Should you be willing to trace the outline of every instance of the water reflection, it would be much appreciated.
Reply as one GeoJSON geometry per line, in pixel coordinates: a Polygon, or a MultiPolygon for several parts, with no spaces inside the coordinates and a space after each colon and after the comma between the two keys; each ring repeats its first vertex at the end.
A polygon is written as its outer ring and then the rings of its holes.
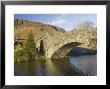
{"type": "Polygon", "coordinates": [[[61,73],[63,72],[58,69],[60,68],[57,68],[52,60],[49,60],[45,62],[46,68],[48,75],[64,75],[61,73]]]}
{"type": "Polygon", "coordinates": [[[79,57],[75,58],[77,57],[71,57],[68,59],[64,58],[66,59],[52,60],[50,60],[50,59],[46,61],[42,62],[42,61],[27,63],[23,62],[25,63],[16,63],[15,65],[14,72],[15,76],[75,76],[90,75],[96,75],[96,55],[92,56],[90,56],[84,57],[86,56],[79,57]]]}
{"type": "Polygon", "coordinates": [[[71,64],[80,70],[85,74],[83,75],[87,75],[91,76],[94,75],[92,76],[97,75],[97,59],[96,55],[90,55],[92,56],[87,55],[89,56],[84,56],[74,57],[70,57],[69,59],[71,64]]]}

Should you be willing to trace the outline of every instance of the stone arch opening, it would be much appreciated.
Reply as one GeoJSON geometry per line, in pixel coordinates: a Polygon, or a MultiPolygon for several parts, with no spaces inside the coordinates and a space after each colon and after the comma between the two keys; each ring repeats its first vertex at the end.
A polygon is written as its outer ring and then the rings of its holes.
{"type": "Polygon", "coordinates": [[[67,55],[73,48],[82,44],[83,43],[75,42],[70,42],[72,43],[68,43],[62,46],[58,49],[52,54],[51,58],[55,59],[67,57],[69,55],[67,55]]]}

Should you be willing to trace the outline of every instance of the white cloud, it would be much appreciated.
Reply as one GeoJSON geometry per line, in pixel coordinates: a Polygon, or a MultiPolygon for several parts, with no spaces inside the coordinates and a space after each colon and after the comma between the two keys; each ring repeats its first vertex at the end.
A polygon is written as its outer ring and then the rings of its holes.
{"type": "Polygon", "coordinates": [[[60,25],[66,23],[66,19],[65,18],[64,19],[65,15],[62,15],[56,18],[52,21],[51,22],[47,22],[47,24],[56,25],[60,25]]]}
{"type": "Polygon", "coordinates": [[[65,19],[58,19],[60,20],[55,20],[48,23],[48,24],[55,25],[60,25],[67,22],[66,21],[65,19]]]}
{"type": "Polygon", "coordinates": [[[64,14],[60,15],[60,16],[55,19],[57,20],[62,19],[67,15],[64,14]]]}

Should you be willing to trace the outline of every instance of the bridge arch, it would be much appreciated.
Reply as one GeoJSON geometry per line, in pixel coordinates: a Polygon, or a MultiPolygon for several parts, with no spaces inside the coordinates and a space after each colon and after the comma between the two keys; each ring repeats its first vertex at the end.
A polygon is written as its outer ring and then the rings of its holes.
{"type": "MultiPolygon", "coordinates": [[[[58,54],[58,51],[63,49],[69,45],[74,45],[72,46],[68,46],[71,48],[68,48],[68,52],[67,53],[73,49],[75,47],[79,45],[80,47],[90,49],[96,50],[97,46],[96,43],[97,45],[97,34],[96,30],[93,29],[89,30],[84,29],[82,30],[76,30],[69,32],[59,35],[58,35],[51,40],[50,42],[45,40],[47,44],[45,47],[45,54],[47,58],[51,58],[54,56],[52,55],[58,54]]],[[[61,54],[60,52],[59,54],[61,54]]],[[[65,54],[66,56],[66,53],[65,54]]]]}
{"type": "Polygon", "coordinates": [[[56,47],[55,46],[53,50],[51,47],[48,53],[50,55],[47,57],[57,59],[62,57],[66,57],[69,52],[75,47],[79,45],[81,45],[81,43],[77,42],[71,42],[67,43],[58,45],[56,47]]]}

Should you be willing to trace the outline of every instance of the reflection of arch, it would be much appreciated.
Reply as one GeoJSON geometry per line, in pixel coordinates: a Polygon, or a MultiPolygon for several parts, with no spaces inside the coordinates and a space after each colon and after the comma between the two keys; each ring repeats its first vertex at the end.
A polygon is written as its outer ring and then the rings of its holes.
{"type": "Polygon", "coordinates": [[[55,50],[51,56],[53,58],[57,58],[66,57],[69,52],[75,47],[81,44],[82,43],[76,42],[70,42],[72,43],[68,43],[60,47],[58,47],[58,49],[56,51],[55,50]]]}

